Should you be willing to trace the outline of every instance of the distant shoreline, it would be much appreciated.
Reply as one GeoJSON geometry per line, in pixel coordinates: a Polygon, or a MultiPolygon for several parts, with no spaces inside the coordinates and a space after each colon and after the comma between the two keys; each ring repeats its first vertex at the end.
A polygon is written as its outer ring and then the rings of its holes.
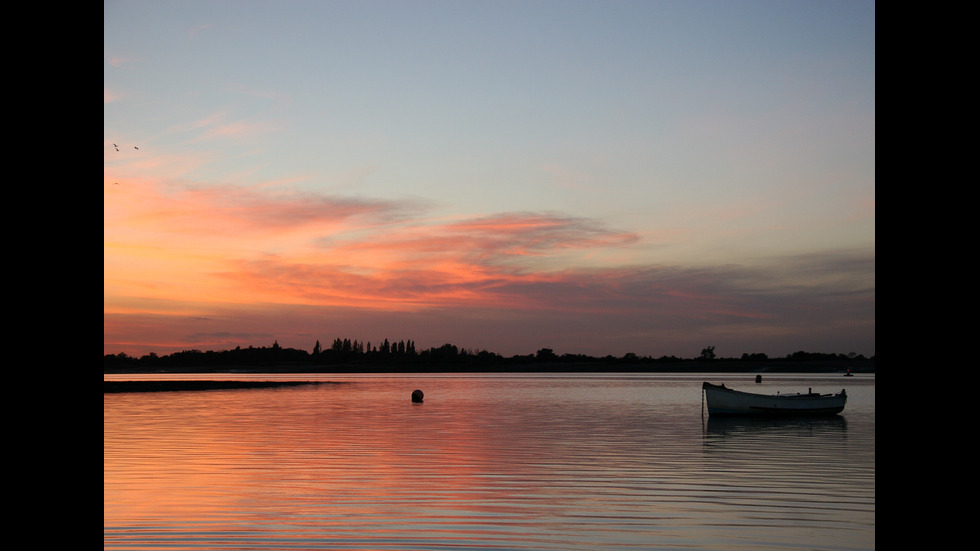
{"type": "Polygon", "coordinates": [[[552,349],[543,348],[532,354],[505,357],[488,351],[471,352],[448,343],[438,348],[417,350],[413,341],[391,343],[386,339],[380,347],[337,338],[329,349],[322,349],[318,340],[312,354],[300,349],[280,347],[277,342],[271,347],[252,347],[221,351],[188,350],[163,356],[150,354],[137,358],[122,353],[104,355],[104,374],[147,373],[408,373],[598,373],[621,372],[648,373],[739,372],[850,372],[874,373],[876,360],[856,354],[817,353],[798,351],[781,358],[771,358],[763,353],[744,354],[739,358],[715,357],[713,346],[705,348],[699,357],[688,359],[671,356],[656,358],[628,353],[619,358],[611,355],[597,357],[580,354],[556,354],[552,349]]]}
{"type": "MultiPolygon", "coordinates": [[[[551,364],[534,363],[530,364],[486,367],[482,369],[400,369],[393,367],[355,365],[335,366],[325,370],[323,366],[291,365],[210,368],[201,366],[151,370],[120,370],[106,371],[103,375],[207,375],[224,374],[228,375],[337,374],[451,374],[455,373],[492,374],[583,373],[610,374],[614,373],[683,374],[705,373],[808,374],[818,373],[843,375],[847,372],[858,374],[875,374],[874,366],[849,365],[845,362],[730,362],[717,362],[664,366],[609,364],[598,365],[594,363],[573,364],[558,362],[551,364]]],[[[338,384],[330,381],[264,381],[208,380],[150,380],[146,381],[104,381],[104,393],[219,390],[287,387],[318,384],[338,384]]]]}

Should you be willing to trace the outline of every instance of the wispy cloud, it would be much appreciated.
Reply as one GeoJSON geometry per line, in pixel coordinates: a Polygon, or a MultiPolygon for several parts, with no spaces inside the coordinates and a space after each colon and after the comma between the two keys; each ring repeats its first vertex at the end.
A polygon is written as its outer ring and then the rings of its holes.
{"type": "Polygon", "coordinates": [[[817,325],[827,327],[848,307],[851,323],[874,323],[874,250],[781,258],[750,266],[589,265],[586,254],[609,249],[628,249],[640,242],[637,234],[609,228],[599,221],[555,213],[517,212],[439,220],[431,218],[423,206],[398,202],[307,194],[278,194],[247,188],[228,187],[165,193],[150,185],[142,191],[142,200],[113,201],[114,188],[107,191],[105,228],[106,314],[125,314],[114,307],[116,293],[127,296],[126,304],[183,303],[180,313],[228,308],[231,304],[277,304],[285,308],[338,308],[382,314],[440,312],[498,312],[493,317],[555,316],[563,313],[577,319],[592,319],[623,334],[657,330],[662,337],[685,329],[721,339],[730,332],[756,339],[817,325]]]}
{"type": "Polygon", "coordinates": [[[115,68],[122,68],[127,65],[133,62],[133,58],[128,58],[124,56],[118,55],[111,55],[105,60],[109,65],[115,68]]]}
{"type": "Polygon", "coordinates": [[[275,131],[274,127],[265,122],[260,122],[243,118],[236,118],[230,111],[224,110],[209,114],[190,123],[185,130],[192,130],[198,132],[197,140],[202,140],[220,138],[251,138],[275,131]]]}
{"type": "Polygon", "coordinates": [[[458,301],[484,303],[501,299],[493,290],[508,280],[541,278],[541,273],[574,265],[574,251],[627,247],[638,239],[633,233],[611,230],[596,221],[550,213],[511,213],[441,221],[428,218],[419,204],[306,194],[278,194],[229,186],[164,193],[151,185],[117,203],[115,198],[125,190],[109,189],[105,211],[107,247],[127,248],[152,243],[189,262],[185,278],[198,280],[207,273],[238,284],[240,292],[260,294],[270,301],[348,304],[372,299],[379,304],[448,304],[458,301]],[[207,270],[193,269],[194,263],[210,266],[207,270]],[[545,270],[541,261],[558,262],[545,270]]]}
{"type": "Polygon", "coordinates": [[[203,33],[214,27],[210,24],[202,24],[197,26],[190,29],[188,33],[189,38],[193,39],[197,37],[198,35],[203,33]]]}

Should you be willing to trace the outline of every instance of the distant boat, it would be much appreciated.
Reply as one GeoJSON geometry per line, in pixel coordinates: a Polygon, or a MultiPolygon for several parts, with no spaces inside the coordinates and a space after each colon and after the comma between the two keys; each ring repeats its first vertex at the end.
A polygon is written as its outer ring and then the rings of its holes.
{"type": "Polygon", "coordinates": [[[702,387],[707,404],[709,415],[835,415],[844,409],[847,399],[845,389],[836,394],[802,393],[768,395],[756,394],[738,391],[719,385],[703,382],[702,387]]]}

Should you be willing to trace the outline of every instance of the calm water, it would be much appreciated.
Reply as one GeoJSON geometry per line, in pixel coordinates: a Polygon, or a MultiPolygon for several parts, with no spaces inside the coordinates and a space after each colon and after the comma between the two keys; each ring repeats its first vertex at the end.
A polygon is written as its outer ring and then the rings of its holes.
{"type": "Polygon", "coordinates": [[[875,381],[873,376],[770,376],[759,386],[750,375],[570,375],[318,375],[275,378],[328,381],[332,384],[256,390],[104,394],[104,548],[169,550],[392,549],[753,549],[875,549],[875,381]],[[704,380],[758,392],[847,389],[850,400],[843,414],[831,419],[747,422],[710,420],[702,409],[700,384],[704,380]],[[425,391],[425,403],[413,404],[409,397],[415,388],[425,391]]]}

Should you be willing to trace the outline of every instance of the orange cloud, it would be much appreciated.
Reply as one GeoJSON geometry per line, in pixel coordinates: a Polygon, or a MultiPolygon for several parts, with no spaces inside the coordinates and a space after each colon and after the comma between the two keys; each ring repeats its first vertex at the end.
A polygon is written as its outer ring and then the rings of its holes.
{"type": "Polygon", "coordinates": [[[413,204],[296,194],[277,196],[245,188],[219,187],[166,191],[150,182],[128,182],[126,186],[107,185],[104,214],[104,252],[106,303],[116,304],[119,295],[132,299],[142,296],[183,302],[250,302],[367,305],[400,308],[438,305],[499,303],[507,297],[496,289],[519,282],[545,281],[554,276],[534,264],[537,260],[561,261],[560,253],[629,245],[637,239],[634,234],[611,231],[589,220],[538,213],[511,213],[477,218],[442,221],[424,220],[413,204]]]}
{"type": "MultiPolygon", "coordinates": [[[[679,353],[674,343],[694,339],[692,354],[707,344],[766,340],[819,337],[817,326],[828,334],[874,336],[874,250],[777,259],[765,266],[670,267],[595,261],[608,251],[626,257],[639,239],[635,234],[610,229],[595,221],[549,213],[520,212],[434,220],[417,204],[268,191],[241,187],[180,188],[131,178],[119,183],[106,179],[104,199],[104,290],[105,346],[108,352],[144,350],[166,352],[199,343],[204,348],[257,344],[277,338],[283,346],[309,347],[317,337],[359,336],[343,328],[326,335],[310,335],[311,326],[342,316],[332,327],[359,327],[365,339],[386,338],[383,327],[406,326],[406,316],[426,320],[424,329],[414,322],[411,337],[464,343],[479,339],[478,347],[504,352],[535,334],[533,346],[580,346],[585,341],[641,353],[657,345],[662,352],[679,353]]],[[[598,350],[564,350],[590,353],[598,350]]]]}

